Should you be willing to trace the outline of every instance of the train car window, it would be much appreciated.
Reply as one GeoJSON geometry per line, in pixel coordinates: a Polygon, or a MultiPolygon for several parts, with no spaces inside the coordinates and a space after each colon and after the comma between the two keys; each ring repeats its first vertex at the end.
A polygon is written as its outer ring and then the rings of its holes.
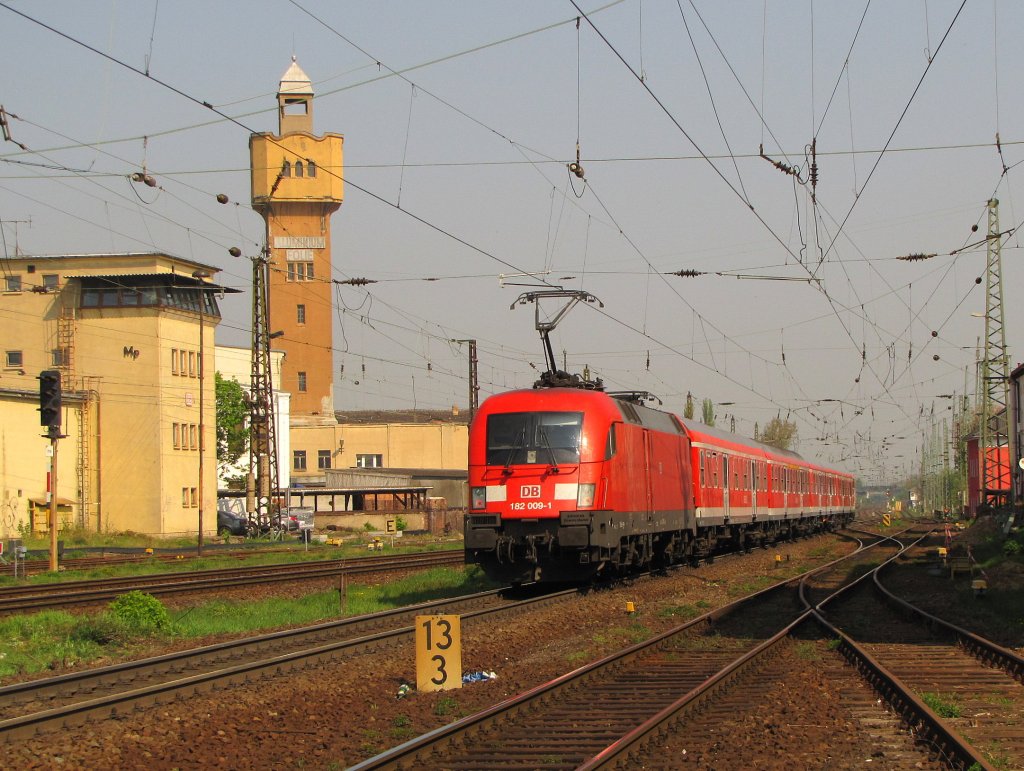
{"type": "Polygon", "coordinates": [[[563,463],[578,463],[580,459],[580,443],[582,430],[583,414],[579,412],[526,412],[520,413],[498,413],[487,416],[487,446],[486,461],[488,465],[537,464],[557,465],[563,463]]]}
{"type": "Polygon", "coordinates": [[[664,412],[646,407],[642,405],[631,405],[642,425],[649,428],[667,433],[680,434],[684,433],[683,429],[670,413],[664,412]]]}
{"type": "Polygon", "coordinates": [[[705,467],[705,451],[701,450],[699,452],[699,471],[700,485],[702,488],[706,486],[705,467]]]}
{"type": "Polygon", "coordinates": [[[717,453],[712,453],[713,487],[718,488],[719,486],[719,478],[718,457],[717,453]]]}
{"type": "Polygon", "coordinates": [[[617,400],[616,401],[624,417],[628,422],[636,424],[642,424],[640,417],[634,405],[628,401],[617,400]]]}
{"type": "Polygon", "coordinates": [[[612,458],[616,453],[616,423],[612,423],[610,426],[606,444],[605,459],[608,460],[612,458]]]}

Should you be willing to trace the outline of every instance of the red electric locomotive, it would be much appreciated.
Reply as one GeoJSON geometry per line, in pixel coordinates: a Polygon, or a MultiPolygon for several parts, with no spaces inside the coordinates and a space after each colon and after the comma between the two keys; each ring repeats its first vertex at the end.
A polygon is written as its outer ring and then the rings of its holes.
{"type": "MultiPolygon", "coordinates": [[[[538,322],[550,368],[532,390],[519,390],[489,397],[478,410],[470,430],[469,455],[470,510],[465,520],[465,562],[480,564],[490,577],[510,583],[579,581],[631,569],[708,559],[724,541],[743,548],[835,527],[853,518],[855,485],[850,475],[806,462],[800,456],[644,406],[644,394],[605,393],[600,384],[556,371],[547,333],[555,325],[538,322]]],[[[524,294],[531,302],[541,295],[576,297],[556,319],[579,300],[596,301],[591,295],[571,291],[524,294]]]]}

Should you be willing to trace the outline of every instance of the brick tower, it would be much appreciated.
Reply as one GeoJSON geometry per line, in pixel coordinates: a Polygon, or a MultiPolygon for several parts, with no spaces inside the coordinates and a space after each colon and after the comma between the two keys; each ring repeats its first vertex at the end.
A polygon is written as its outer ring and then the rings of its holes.
{"type": "Polygon", "coordinates": [[[313,133],[313,85],[294,58],[280,81],[278,100],[279,134],[260,133],[250,136],[252,205],[265,219],[270,261],[269,295],[270,331],[284,333],[271,344],[285,352],[281,389],[291,393],[291,422],[305,424],[334,423],[333,374],[333,307],[330,216],[340,207],[343,199],[343,136],[331,133],[317,137],[313,133]]]}

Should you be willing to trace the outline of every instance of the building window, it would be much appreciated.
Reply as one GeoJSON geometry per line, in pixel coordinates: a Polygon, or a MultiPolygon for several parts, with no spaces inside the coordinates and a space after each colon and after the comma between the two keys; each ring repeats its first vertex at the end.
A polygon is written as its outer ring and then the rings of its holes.
{"type": "Polygon", "coordinates": [[[298,392],[307,392],[307,373],[301,370],[298,374],[298,392]]]}
{"type": "Polygon", "coordinates": [[[178,349],[171,349],[171,369],[172,375],[177,375],[179,371],[178,366],[178,349]]]}
{"type": "Polygon", "coordinates": [[[293,453],[293,470],[298,471],[306,471],[306,452],[303,450],[295,450],[293,453]]]}
{"type": "Polygon", "coordinates": [[[182,487],[182,504],[183,508],[190,508],[190,495],[188,487],[182,487]]]}
{"type": "Polygon", "coordinates": [[[198,450],[197,431],[197,424],[189,424],[189,450],[198,450]]]}
{"type": "Polygon", "coordinates": [[[196,370],[195,351],[188,351],[188,371],[189,377],[196,377],[196,370]]]}
{"type": "Polygon", "coordinates": [[[181,449],[181,427],[179,423],[176,422],[172,424],[172,443],[174,449],[181,449]]]}
{"type": "Polygon", "coordinates": [[[18,292],[22,291],[22,284],[20,275],[6,276],[6,292],[18,292]]]}
{"type": "Polygon", "coordinates": [[[316,166],[314,161],[310,160],[307,163],[307,176],[312,178],[316,176],[316,166]]]}
{"type": "Polygon", "coordinates": [[[11,351],[6,351],[6,367],[11,368],[19,368],[23,366],[23,352],[20,350],[15,350],[11,351]]]}
{"type": "Polygon", "coordinates": [[[378,468],[382,467],[382,454],[356,454],[356,466],[360,468],[378,468]]]}
{"type": "Polygon", "coordinates": [[[197,488],[193,487],[190,489],[191,507],[195,508],[198,507],[199,503],[197,491],[197,488]]]}
{"type": "Polygon", "coordinates": [[[331,469],[331,450],[318,450],[318,469],[331,469]]]}
{"type": "Polygon", "coordinates": [[[314,270],[312,262],[293,261],[288,263],[287,276],[287,281],[308,281],[314,279],[314,270]]]}
{"type": "Polygon", "coordinates": [[[298,324],[306,324],[306,306],[303,304],[297,304],[296,309],[296,319],[298,324]]]}
{"type": "Polygon", "coordinates": [[[180,362],[179,373],[182,376],[186,376],[187,372],[187,352],[184,350],[180,350],[179,353],[180,362]]]}
{"type": "Polygon", "coordinates": [[[302,161],[297,161],[295,164],[295,177],[299,178],[303,177],[303,165],[302,161]]]}
{"type": "Polygon", "coordinates": [[[285,160],[282,165],[281,176],[284,178],[291,177],[291,165],[290,161],[285,160]]]}
{"type": "Polygon", "coordinates": [[[53,367],[63,367],[68,365],[70,361],[69,350],[66,346],[61,348],[56,348],[51,350],[51,361],[53,367]]]}
{"type": "Polygon", "coordinates": [[[59,275],[55,274],[43,274],[42,277],[43,283],[43,287],[48,290],[53,290],[59,288],[59,275]]]}

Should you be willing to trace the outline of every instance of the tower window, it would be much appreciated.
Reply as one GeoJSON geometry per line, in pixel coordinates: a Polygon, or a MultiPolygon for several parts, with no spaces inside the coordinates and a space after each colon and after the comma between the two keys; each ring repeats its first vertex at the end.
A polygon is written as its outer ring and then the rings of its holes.
{"type": "Polygon", "coordinates": [[[297,373],[298,381],[298,392],[307,392],[307,373],[304,371],[300,371],[297,373]]]}
{"type": "Polygon", "coordinates": [[[306,306],[303,304],[297,304],[296,309],[296,320],[298,324],[306,324],[306,306]]]}
{"type": "Polygon", "coordinates": [[[299,178],[303,177],[303,165],[302,161],[296,161],[295,166],[295,177],[299,178]]]}
{"type": "Polygon", "coordinates": [[[289,262],[287,272],[287,281],[306,281],[313,280],[314,276],[313,262],[289,262]]]}
{"type": "Polygon", "coordinates": [[[307,164],[307,176],[313,178],[311,177],[316,177],[316,165],[314,161],[308,159],[307,164]]]}
{"type": "Polygon", "coordinates": [[[284,177],[291,177],[291,165],[290,161],[285,160],[282,165],[281,176],[284,177]]]}

